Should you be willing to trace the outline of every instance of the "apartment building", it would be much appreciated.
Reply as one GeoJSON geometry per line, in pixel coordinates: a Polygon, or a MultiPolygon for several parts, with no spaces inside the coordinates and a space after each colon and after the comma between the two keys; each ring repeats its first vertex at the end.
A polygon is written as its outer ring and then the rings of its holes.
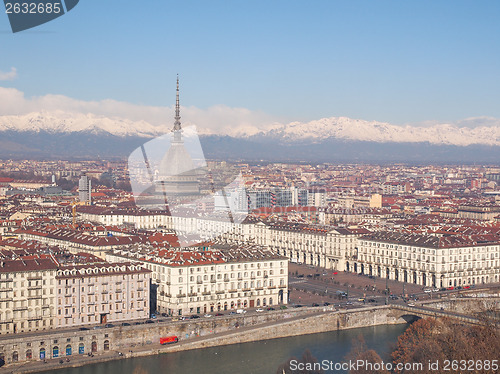
{"type": "Polygon", "coordinates": [[[80,265],[60,266],[55,277],[57,290],[55,322],[57,327],[70,327],[91,324],[101,324],[132,320],[150,318],[150,270],[144,269],[139,262],[122,263],[100,263],[80,265]]]}
{"type": "Polygon", "coordinates": [[[500,272],[500,244],[497,237],[489,235],[459,236],[461,235],[441,236],[386,232],[378,232],[359,238],[358,243],[357,254],[348,262],[346,267],[348,271],[387,278],[426,286],[442,287],[459,286],[499,282],[500,272]]]}
{"type": "Polygon", "coordinates": [[[56,284],[55,279],[58,263],[52,256],[46,255],[28,256],[12,260],[8,259],[2,259],[0,265],[0,334],[10,334],[55,328],[55,310],[56,284]]]}
{"type": "Polygon", "coordinates": [[[115,250],[107,255],[110,261],[137,261],[152,272],[152,297],[156,299],[156,308],[159,312],[177,315],[208,313],[232,309],[281,304],[286,304],[288,299],[288,258],[274,254],[268,250],[255,246],[219,245],[195,248],[183,248],[175,250],[157,250],[151,247],[137,246],[115,250]]]}

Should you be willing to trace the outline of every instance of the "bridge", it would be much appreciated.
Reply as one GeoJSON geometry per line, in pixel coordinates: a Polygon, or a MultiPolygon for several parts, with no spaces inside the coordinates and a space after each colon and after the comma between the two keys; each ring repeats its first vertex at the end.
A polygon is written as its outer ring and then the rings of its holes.
{"type": "Polygon", "coordinates": [[[482,324],[482,321],[477,318],[466,315],[461,313],[453,312],[445,310],[440,310],[432,308],[419,305],[412,306],[412,307],[404,305],[390,305],[391,310],[396,313],[396,317],[397,315],[404,320],[409,323],[410,323],[422,318],[431,317],[437,318],[439,317],[450,318],[464,323],[471,324],[482,324]]]}

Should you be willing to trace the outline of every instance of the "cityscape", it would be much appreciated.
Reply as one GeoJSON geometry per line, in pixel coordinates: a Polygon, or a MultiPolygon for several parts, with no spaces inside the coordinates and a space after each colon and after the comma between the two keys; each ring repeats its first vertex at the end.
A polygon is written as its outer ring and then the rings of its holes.
{"type": "Polygon", "coordinates": [[[383,374],[498,373],[500,352],[500,129],[499,92],[498,3],[361,1],[263,2],[232,3],[224,0],[150,3],[41,0],[34,2],[5,1],[5,14],[0,14],[0,79],[0,373],[123,374],[192,373],[219,374],[383,374]]]}

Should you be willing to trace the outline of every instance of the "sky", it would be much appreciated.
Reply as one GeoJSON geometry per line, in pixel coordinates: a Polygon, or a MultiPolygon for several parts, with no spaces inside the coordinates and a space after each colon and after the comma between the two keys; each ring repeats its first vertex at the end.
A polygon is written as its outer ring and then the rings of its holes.
{"type": "Polygon", "coordinates": [[[126,116],[146,116],[146,111],[174,105],[176,73],[180,75],[182,106],[204,113],[221,112],[244,117],[246,121],[267,122],[307,121],[328,117],[340,116],[398,124],[417,123],[454,122],[473,117],[500,117],[500,1],[383,1],[288,0],[254,1],[168,1],[80,0],[79,4],[64,16],[33,29],[12,34],[6,14],[0,12],[0,115],[18,114],[45,105],[49,108],[79,106],[82,112],[92,107],[126,116]]]}

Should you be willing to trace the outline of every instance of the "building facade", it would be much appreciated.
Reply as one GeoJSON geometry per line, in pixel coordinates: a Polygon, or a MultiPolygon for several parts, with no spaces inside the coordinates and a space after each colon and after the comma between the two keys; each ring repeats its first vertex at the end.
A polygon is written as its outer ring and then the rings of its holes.
{"type": "Polygon", "coordinates": [[[140,263],[98,263],[87,265],[64,266],[57,269],[56,281],[57,287],[56,310],[56,327],[70,327],[91,324],[101,324],[149,318],[150,314],[150,271],[142,267],[140,263]]]}
{"type": "Polygon", "coordinates": [[[152,272],[152,295],[156,300],[156,311],[173,315],[201,314],[233,309],[281,304],[286,304],[288,299],[288,262],[286,257],[276,255],[267,250],[254,246],[229,246],[221,245],[203,249],[182,249],[171,251],[144,250],[144,248],[131,248],[114,251],[108,255],[109,261],[128,261],[133,258],[152,272]]]}
{"type": "Polygon", "coordinates": [[[500,243],[496,241],[490,241],[486,239],[457,236],[443,237],[424,235],[381,232],[361,237],[358,242],[357,253],[347,265],[347,271],[387,278],[399,281],[417,284],[427,287],[452,287],[499,282],[500,272],[500,243]]]}

